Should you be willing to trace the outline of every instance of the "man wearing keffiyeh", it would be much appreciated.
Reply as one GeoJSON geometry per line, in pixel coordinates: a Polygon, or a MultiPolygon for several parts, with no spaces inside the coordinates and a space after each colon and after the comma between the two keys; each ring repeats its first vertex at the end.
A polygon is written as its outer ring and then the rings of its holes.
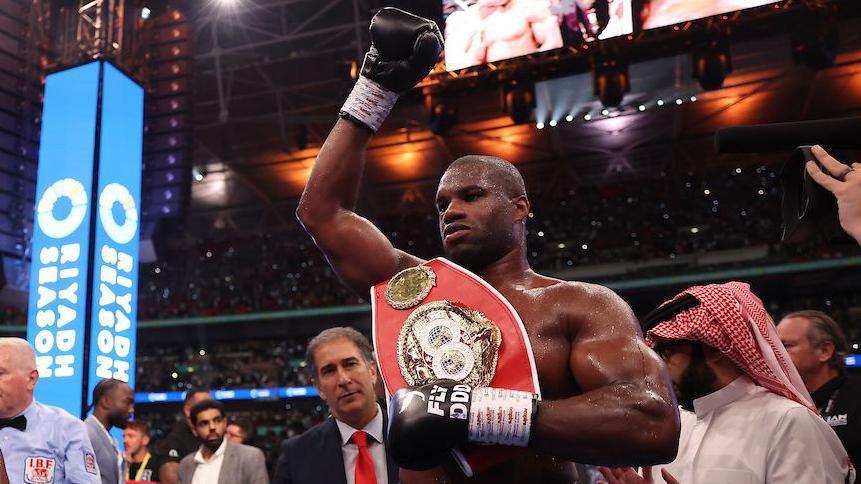
{"type": "Polygon", "coordinates": [[[840,484],[854,482],[854,469],[837,436],[819,416],[810,396],[777,335],[774,323],[759,300],[745,283],[731,282],[689,288],[645,317],[646,341],[666,362],[682,407],[680,444],[676,460],[660,469],[649,470],[640,477],[628,469],[603,469],[609,484],[644,482],[694,484],[739,482],[754,483],[817,483],[840,484]]]}

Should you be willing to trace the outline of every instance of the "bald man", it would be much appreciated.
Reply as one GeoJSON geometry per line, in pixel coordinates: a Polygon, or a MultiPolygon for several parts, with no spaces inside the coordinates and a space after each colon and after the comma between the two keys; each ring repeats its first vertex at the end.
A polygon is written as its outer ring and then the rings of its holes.
{"type": "Polygon", "coordinates": [[[8,475],[16,482],[65,484],[101,484],[99,471],[84,423],[60,408],[40,404],[34,400],[34,390],[39,378],[33,350],[27,341],[19,338],[0,338],[0,446],[8,475]]]}

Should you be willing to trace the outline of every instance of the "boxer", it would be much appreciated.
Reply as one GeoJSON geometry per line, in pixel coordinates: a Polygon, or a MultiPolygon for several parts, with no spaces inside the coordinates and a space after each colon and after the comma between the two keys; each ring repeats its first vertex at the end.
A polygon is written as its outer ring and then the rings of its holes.
{"type": "MultiPolygon", "coordinates": [[[[644,344],[636,318],[626,304],[608,288],[584,283],[563,281],[534,273],[526,259],[526,220],[531,209],[522,178],[514,166],[500,158],[473,155],[454,160],[442,177],[435,198],[446,257],[479,275],[510,303],[522,320],[531,343],[542,394],[541,402],[504,389],[450,387],[446,389],[460,398],[511,405],[530,423],[513,438],[492,434],[489,441],[527,447],[519,456],[472,478],[471,482],[574,482],[577,478],[573,462],[616,465],[648,465],[672,461],[676,454],[679,435],[679,419],[666,370],[658,357],[644,344]]],[[[296,215],[345,284],[361,294],[403,270],[425,262],[394,247],[374,225],[354,212],[368,143],[400,95],[413,87],[431,70],[442,48],[442,38],[435,23],[389,7],[375,15],[370,28],[372,45],[365,58],[359,80],[342,108],[341,116],[320,151],[299,204],[296,215]]],[[[414,388],[394,395],[390,436],[404,442],[421,438],[422,445],[406,446],[398,451],[402,482],[459,482],[467,479],[446,458],[449,449],[474,441],[485,442],[467,417],[456,421],[442,420],[424,405],[412,405],[410,400],[426,399],[433,388],[414,388]]]]}

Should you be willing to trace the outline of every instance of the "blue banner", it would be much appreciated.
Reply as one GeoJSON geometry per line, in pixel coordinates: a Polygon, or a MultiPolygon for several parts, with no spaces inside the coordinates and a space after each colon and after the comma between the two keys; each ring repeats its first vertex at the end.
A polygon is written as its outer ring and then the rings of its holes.
{"type": "MultiPolygon", "coordinates": [[[[262,400],[319,397],[319,393],[314,387],[309,386],[305,387],[282,387],[247,389],[223,390],[214,390],[208,391],[215,400],[262,400]]],[[[135,403],[172,403],[184,401],[186,393],[178,391],[172,391],[168,392],[135,393],[135,403]]]]}
{"type": "Polygon", "coordinates": [[[90,234],[91,197],[96,128],[99,67],[97,61],[46,76],[38,167],[27,330],[27,339],[34,346],[40,378],[35,391],[36,399],[43,403],[60,406],[74,415],[80,415],[84,372],[85,314],[90,234]]]}
{"type": "Polygon", "coordinates": [[[109,63],[105,63],[103,73],[99,146],[98,195],[94,243],[91,321],[89,352],[88,404],[92,397],[92,390],[99,381],[108,378],[123,380],[134,388],[137,315],[138,268],[144,95],[142,87],[109,63]]]}

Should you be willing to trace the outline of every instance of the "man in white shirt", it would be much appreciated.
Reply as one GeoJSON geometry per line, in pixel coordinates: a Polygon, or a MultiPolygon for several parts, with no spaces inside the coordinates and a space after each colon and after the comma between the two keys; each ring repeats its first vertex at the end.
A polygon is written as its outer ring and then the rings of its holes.
{"type": "Polygon", "coordinates": [[[192,407],[190,415],[195,435],[201,443],[198,451],[183,458],[179,466],[179,484],[269,484],[264,455],[261,450],[247,445],[230,442],[225,438],[227,424],[223,404],[214,400],[206,400],[192,407]]]}
{"type": "Polygon", "coordinates": [[[740,483],[815,483],[841,484],[854,481],[854,473],[846,453],[836,435],[818,415],[810,397],[779,339],[773,322],[759,300],[744,283],[732,282],[690,288],[646,317],[647,342],[665,361],[678,393],[683,414],[678,456],[671,464],[649,471],[654,478],[641,479],[629,470],[603,470],[609,484],[641,482],[696,484],[740,483]]]}
{"type": "Polygon", "coordinates": [[[369,341],[355,329],[346,326],[326,329],[308,343],[306,359],[314,376],[314,383],[324,401],[328,404],[333,417],[302,434],[283,443],[272,484],[306,484],[319,483],[364,484],[395,484],[398,480],[398,469],[386,450],[386,433],[387,417],[377,402],[375,388],[378,376],[369,341]]]}

